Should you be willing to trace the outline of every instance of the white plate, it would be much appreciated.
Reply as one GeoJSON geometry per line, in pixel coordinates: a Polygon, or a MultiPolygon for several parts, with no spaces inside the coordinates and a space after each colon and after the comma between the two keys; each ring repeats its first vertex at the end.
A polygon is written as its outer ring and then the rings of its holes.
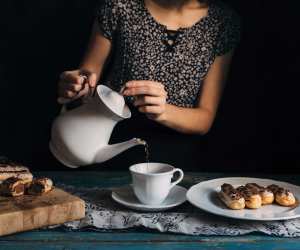
{"type": "Polygon", "coordinates": [[[171,190],[165,201],[162,204],[158,205],[146,205],[141,203],[136,197],[134,193],[131,185],[129,186],[121,187],[113,190],[112,195],[113,200],[127,207],[135,210],[146,211],[150,212],[151,211],[161,211],[173,208],[174,207],[180,205],[186,201],[186,197],[187,189],[184,188],[180,186],[174,186],[171,190]]]}
{"type": "Polygon", "coordinates": [[[258,209],[254,209],[232,210],[226,207],[221,201],[216,194],[220,191],[222,183],[228,183],[234,186],[234,187],[248,183],[256,183],[262,186],[267,186],[271,184],[275,184],[288,189],[294,194],[298,201],[300,197],[300,187],[289,183],[277,181],[276,180],[252,178],[240,177],[233,177],[231,178],[223,178],[206,181],[200,183],[191,187],[187,193],[187,199],[190,203],[199,208],[210,213],[231,218],[247,220],[270,221],[291,219],[300,217],[300,207],[284,207],[274,204],[262,206],[262,207],[258,209]]]}

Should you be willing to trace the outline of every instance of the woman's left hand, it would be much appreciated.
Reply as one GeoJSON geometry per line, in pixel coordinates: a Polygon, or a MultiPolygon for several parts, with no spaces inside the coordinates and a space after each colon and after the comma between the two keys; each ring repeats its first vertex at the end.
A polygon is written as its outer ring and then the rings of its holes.
{"type": "Polygon", "coordinates": [[[126,83],[126,87],[123,93],[126,96],[131,96],[135,97],[134,106],[136,106],[140,112],[145,113],[147,117],[153,120],[160,121],[164,120],[165,118],[166,105],[167,93],[164,88],[164,85],[158,82],[152,81],[130,81],[126,83]]]}

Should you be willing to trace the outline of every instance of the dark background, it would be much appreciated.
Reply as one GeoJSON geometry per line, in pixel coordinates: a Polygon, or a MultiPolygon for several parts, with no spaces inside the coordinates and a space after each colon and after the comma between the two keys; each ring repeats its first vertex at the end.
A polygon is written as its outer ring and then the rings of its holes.
{"type": "MultiPolygon", "coordinates": [[[[183,151],[178,164],[185,169],[201,170],[248,171],[270,172],[280,171],[284,173],[299,172],[300,138],[298,113],[299,67],[299,47],[300,43],[298,9],[291,1],[284,1],[276,4],[272,1],[260,0],[245,1],[234,0],[226,2],[232,5],[241,16],[243,24],[242,40],[236,53],[227,85],[216,122],[208,135],[203,137],[179,136],[180,140],[168,142],[174,146],[178,142],[183,151]],[[189,149],[188,144],[190,140],[201,141],[202,145],[190,154],[185,154],[189,149]],[[189,164],[189,159],[194,156],[193,163],[189,164]],[[199,160],[199,168],[195,163],[199,160]]],[[[52,119],[58,114],[60,108],[56,101],[56,95],[58,75],[65,70],[77,68],[86,46],[95,9],[98,4],[98,0],[2,0],[0,4],[1,37],[0,48],[0,154],[24,163],[35,169],[66,169],[55,162],[48,150],[49,133],[52,119]]],[[[143,149],[132,149],[106,164],[108,167],[126,169],[129,164],[143,160],[143,149]]],[[[153,158],[160,153],[168,156],[171,164],[174,154],[171,146],[158,149],[153,148],[153,158]]],[[[112,142],[126,138],[126,130],[122,124],[115,130],[112,142]],[[118,136],[118,129],[122,132],[118,136]]],[[[165,131],[166,135],[174,132],[165,131]]],[[[161,137],[162,142],[168,138],[161,137]]],[[[147,136],[151,136],[150,130],[147,136]]]]}

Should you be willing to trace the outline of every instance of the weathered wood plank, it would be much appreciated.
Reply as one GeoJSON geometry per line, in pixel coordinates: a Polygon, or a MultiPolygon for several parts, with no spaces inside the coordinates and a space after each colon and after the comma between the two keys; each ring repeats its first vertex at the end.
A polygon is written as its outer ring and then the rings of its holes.
{"type": "Polygon", "coordinates": [[[28,232],[2,237],[0,239],[0,245],[4,242],[80,242],[90,241],[95,242],[176,242],[207,242],[224,243],[222,242],[250,243],[254,243],[259,241],[264,242],[289,242],[300,243],[300,238],[291,238],[269,237],[262,235],[250,235],[230,237],[226,236],[211,236],[207,237],[203,236],[194,236],[165,233],[151,232],[141,232],[137,230],[122,231],[104,232],[95,232],[91,231],[81,232],[68,232],[55,229],[53,230],[47,230],[28,232]]]}
{"type": "Polygon", "coordinates": [[[246,250],[267,250],[265,249],[274,250],[299,250],[299,243],[274,242],[270,241],[268,242],[244,243],[230,242],[217,243],[209,242],[190,242],[188,243],[184,242],[180,243],[176,242],[168,242],[164,243],[158,242],[141,242],[137,243],[127,242],[122,243],[118,242],[113,243],[111,242],[100,243],[96,242],[73,242],[75,243],[67,242],[56,243],[46,242],[35,243],[30,242],[6,243],[7,242],[1,243],[0,249],[11,250],[30,250],[34,249],[53,250],[80,250],[87,249],[92,250],[96,249],[107,250],[151,250],[155,249],[164,250],[211,250],[231,250],[235,249],[246,250]]]}

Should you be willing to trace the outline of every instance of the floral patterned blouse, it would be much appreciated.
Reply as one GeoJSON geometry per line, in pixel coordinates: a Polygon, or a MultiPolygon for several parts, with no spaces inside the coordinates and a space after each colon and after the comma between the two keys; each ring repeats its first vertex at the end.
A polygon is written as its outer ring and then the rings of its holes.
{"type": "Polygon", "coordinates": [[[98,25],[102,34],[112,42],[112,52],[110,58],[110,62],[105,75],[102,80],[102,84],[106,84],[116,90],[120,90],[123,84],[131,80],[151,80],[161,82],[165,87],[168,93],[168,103],[183,107],[192,107],[196,104],[202,83],[216,57],[224,54],[235,48],[239,41],[240,33],[240,25],[239,18],[235,12],[221,1],[215,0],[209,3],[208,14],[190,27],[177,29],[177,35],[175,40],[170,41],[170,36],[167,27],[157,22],[145,6],[144,0],[105,0],[103,5],[99,10],[97,14],[98,25]]]}

